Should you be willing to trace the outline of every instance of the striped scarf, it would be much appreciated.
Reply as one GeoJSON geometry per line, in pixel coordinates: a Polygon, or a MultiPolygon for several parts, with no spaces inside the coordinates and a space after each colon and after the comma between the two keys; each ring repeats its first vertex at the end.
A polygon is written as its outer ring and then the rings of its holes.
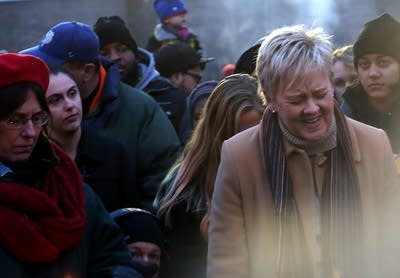
{"type": "MultiPolygon", "coordinates": [[[[337,127],[337,147],[328,152],[328,164],[324,179],[323,189],[321,199],[321,220],[322,228],[321,232],[322,240],[323,271],[324,277],[331,277],[337,273],[341,277],[364,277],[359,271],[362,267],[362,229],[361,204],[358,180],[352,157],[350,138],[346,120],[339,108],[335,105],[335,116],[337,127]]],[[[304,232],[294,196],[292,182],[287,167],[282,134],[279,124],[278,115],[267,108],[262,121],[264,144],[265,163],[275,206],[275,221],[279,238],[277,257],[277,266],[279,277],[314,277],[310,256],[306,245],[304,232]]]]}

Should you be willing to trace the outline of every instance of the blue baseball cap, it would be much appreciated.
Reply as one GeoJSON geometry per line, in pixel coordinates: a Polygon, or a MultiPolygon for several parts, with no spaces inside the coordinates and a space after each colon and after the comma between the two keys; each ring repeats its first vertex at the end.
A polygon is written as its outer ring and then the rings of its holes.
{"type": "Polygon", "coordinates": [[[91,27],[83,23],[77,22],[73,22],[63,22],[54,26],[47,32],[36,46],[20,51],[19,53],[34,55],[42,59],[49,65],[58,65],[67,62],[91,62],[99,60],[99,39],[91,27]]]}

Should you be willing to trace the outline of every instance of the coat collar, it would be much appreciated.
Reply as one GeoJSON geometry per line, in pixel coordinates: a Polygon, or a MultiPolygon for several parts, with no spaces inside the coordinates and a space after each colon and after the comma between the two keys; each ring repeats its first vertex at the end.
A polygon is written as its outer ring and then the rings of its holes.
{"type": "MultiPolygon", "coordinates": [[[[350,123],[355,120],[353,120],[347,117],[346,116],[346,120],[349,131],[350,140],[351,142],[352,154],[354,162],[360,162],[361,160],[361,155],[359,143],[353,125],[350,123]]],[[[295,153],[299,153],[304,152],[304,150],[299,148],[294,145],[290,143],[285,139],[284,144],[285,152],[285,156],[288,157],[295,153]]],[[[263,146],[264,142],[264,141],[262,137],[262,124],[261,124],[259,129],[260,133],[260,142],[263,146]]]]}

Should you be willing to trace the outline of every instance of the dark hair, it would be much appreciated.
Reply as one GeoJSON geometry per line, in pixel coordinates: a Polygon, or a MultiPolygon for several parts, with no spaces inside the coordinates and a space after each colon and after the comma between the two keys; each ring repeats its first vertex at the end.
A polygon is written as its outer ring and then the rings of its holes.
{"type": "Polygon", "coordinates": [[[70,70],[69,70],[61,65],[48,65],[49,71],[50,71],[50,75],[56,75],[60,73],[64,73],[65,74],[69,77],[75,82],[77,82],[76,81],[73,75],[70,70]]]}
{"type": "Polygon", "coordinates": [[[49,112],[49,110],[46,102],[45,93],[42,88],[38,85],[34,83],[29,82],[20,83],[11,85],[4,88],[0,89],[0,119],[4,119],[10,115],[20,107],[23,105],[27,98],[29,90],[33,91],[41,107],[44,111],[49,112]]]}

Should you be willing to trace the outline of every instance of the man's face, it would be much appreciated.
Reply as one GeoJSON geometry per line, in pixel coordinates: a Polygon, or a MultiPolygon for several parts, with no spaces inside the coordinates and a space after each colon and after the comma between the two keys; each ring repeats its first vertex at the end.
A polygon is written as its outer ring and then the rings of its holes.
{"type": "Polygon", "coordinates": [[[78,87],[82,100],[83,100],[90,96],[94,90],[98,86],[97,81],[99,73],[95,70],[96,68],[95,63],[89,62],[90,63],[76,62],[67,62],[62,65],[66,69],[70,72],[78,87]]]}
{"type": "Polygon", "coordinates": [[[201,66],[197,66],[195,67],[190,69],[183,73],[183,80],[181,86],[180,86],[183,91],[188,95],[189,95],[194,88],[199,84],[202,78],[202,71],[201,66]]]}
{"type": "Polygon", "coordinates": [[[121,79],[125,79],[131,67],[135,64],[136,58],[136,57],[132,49],[125,45],[117,42],[113,43],[110,43],[104,46],[101,50],[101,54],[108,57],[111,60],[118,65],[121,78],[121,79]]]}
{"type": "Polygon", "coordinates": [[[378,101],[380,100],[391,99],[394,95],[392,91],[391,87],[399,81],[399,62],[392,57],[380,54],[374,53],[365,55],[360,58],[357,63],[357,68],[359,76],[359,79],[363,88],[369,97],[370,99],[378,101]]]}

